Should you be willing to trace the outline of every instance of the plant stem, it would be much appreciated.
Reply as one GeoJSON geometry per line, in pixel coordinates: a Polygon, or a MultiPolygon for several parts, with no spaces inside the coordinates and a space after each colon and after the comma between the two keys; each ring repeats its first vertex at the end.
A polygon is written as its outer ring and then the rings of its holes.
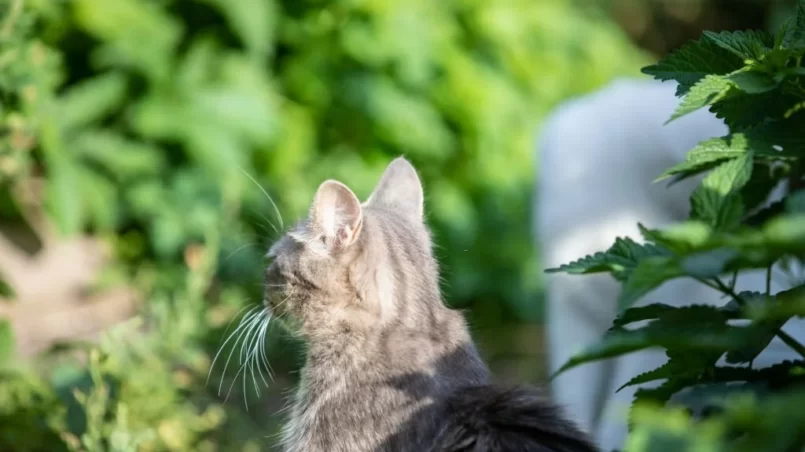
{"type": "MultiPolygon", "coordinates": [[[[804,358],[805,358],[805,346],[792,337],[784,331],[777,329],[776,334],[783,342],[794,350],[804,358]]],[[[746,306],[746,301],[743,299],[728,286],[723,283],[719,278],[714,278],[713,280],[716,286],[715,288],[719,290],[723,293],[730,296],[741,306],[746,306]]],[[[769,277],[770,273],[768,273],[769,277]]]]}
{"type": "Polygon", "coordinates": [[[693,277],[698,281],[698,282],[715,290],[721,291],[723,292],[720,287],[715,284],[710,282],[710,281],[700,278],[693,277]]]}
{"type": "Polygon", "coordinates": [[[771,281],[772,265],[767,266],[766,277],[766,296],[769,297],[771,292],[770,287],[771,289],[771,281]]]}

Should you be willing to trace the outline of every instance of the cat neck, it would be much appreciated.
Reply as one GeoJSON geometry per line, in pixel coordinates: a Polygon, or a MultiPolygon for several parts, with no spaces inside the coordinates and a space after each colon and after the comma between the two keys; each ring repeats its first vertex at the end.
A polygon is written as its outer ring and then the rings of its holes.
{"type": "Polygon", "coordinates": [[[291,416],[283,431],[283,441],[287,451],[347,450],[328,443],[328,439],[352,437],[350,450],[356,451],[354,444],[377,444],[376,440],[392,435],[394,431],[428,406],[459,388],[488,383],[489,372],[479,355],[458,312],[453,312],[449,317],[433,325],[438,331],[423,328],[413,329],[400,325],[369,331],[344,329],[339,335],[325,335],[309,338],[307,356],[291,411],[291,416]]]}
{"type": "Polygon", "coordinates": [[[451,312],[449,317],[434,324],[432,329],[414,329],[401,325],[370,331],[351,330],[346,328],[338,334],[317,337],[309,341],[307,355],[302,374],[301,396],[307,399],[316,398],[317,394],[332,391],[354,391],[356,387],[381,386],[395,382],[396,387],[411,382],[420,385],[423,378],[430,380],[438,387],[449,385],[480,384],[487,381],[489,373],[474,344],[463,320],[458,312],[451,312]]]}

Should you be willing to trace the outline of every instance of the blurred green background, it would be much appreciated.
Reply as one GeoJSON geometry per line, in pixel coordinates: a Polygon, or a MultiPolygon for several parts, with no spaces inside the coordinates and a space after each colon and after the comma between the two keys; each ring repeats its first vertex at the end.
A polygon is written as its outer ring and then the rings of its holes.
{"type": "Polygon", "coordinates": [[[235,365],[208,370],[230,321],[261,300],[263,253],[286,225],[304,214],[318,184],[326,178],[339,178],[365,198],[391,158],[404,154],[417,166],[425,183],[427,220],[433,229],[448,304],[465,310],[485,358],[501,378],[537,382],[543,379],[541,272],[530,232],[533,177],[538,158],[534,145],[542,119],[562,101],[596,89],[617,76],[637,76],[640,67],[706,30],[773,27],[792,2],[707,0],[56,0],[0,0],[0,451],[271,451],[300,358],[300,344],[277,327],[270,329],[265,346],[275,377],[259,394],[235,365]]]}

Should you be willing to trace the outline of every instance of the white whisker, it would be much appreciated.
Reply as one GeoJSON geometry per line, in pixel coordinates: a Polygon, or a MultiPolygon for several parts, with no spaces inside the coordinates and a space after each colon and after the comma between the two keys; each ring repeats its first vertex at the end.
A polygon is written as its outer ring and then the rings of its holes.
{"type": "Polygon", "coordinates": [[[272,317],[270,313],[268,313],[263,324],[262,329],[260,342],[262,347],[260,349],[262,362],[269,379],[273,380],[272,370],[270,366],[269,361],[265,349],[266,335],[271,322],[272,317]]]}
{"type": "MultiPolygon", "coordinates": [[[[264,315],[265,315],[265,311],[260,311],[260,315],[256,316],[249,328],[250,330],[243,342],[241,346],[241,350],[243,361],[243,365],[247,366],[247,371],[244,375],[244,385],[245,385],[246,373],[251,372],[256,394],[259,398],[260,394],[254,372],[254,361],[253,356],[254,352],[248,349],[254,349],[252,344],[254,339],[256,339],[259,332],[259,326],[264,315]],[[245,356],[243,354],[245,349],[245,356]]],[[[245,386],[244,387],[244,398],[245,396],[245,386]]]]}
{"type": "Polygon", "coordinates": [[[234,255],[238,252],[248,247],[257,246],[259,245],[255,243],[247,243],[232,251],[223,261],[227,261],[234,255]]]}
{"type": "MultiPolygon", "coordinates": [[[[264,215],[254,210],[251,210],[254,214],[259,216],[273,229],[277,236],[280,236],[281,234],[280,230],[276,227],[276,225],[272,222],[264,215]]],[[[265,226],[261,225],[260,226],[265,230],[266,230],[265,226]]]]}
{"type": "MultiPolygon", "coordinates": [[[[234,377],[225,397],[224,403],[227,402],[235,383],[242,372],[247,369],[248,362],[243,362],[243,348],[251,332],[251,330],[255,320],[265,313],[261,310],[249,314],[249,319],[243,322],[242,323],[241,327],[245,327],[238,336],[238,340],[242,337],[245,339],[241,342],[241,351],[239,359],[240,363],[238,371],[234,377]]],[[[248,407],[247,394],[245,390],[245,383],[246,375],[244,372],[243,381],[244,402],[247,410],[248,412],[248,407]]],[[[228,358],[224,370],[225,371],[237,345],[238,342],[236,341],[228,358]]],[[[219,385],[219,397],[221,387],[219,385]]]]}
{"type": "Polygon", "coordinates": [[[266,387],[268,387],[268,383],[263,374],[266,369],[264,369],[264,350],[265,328],[270,317],[267,313],[261,320],[255,339],[252,354],[253,352],[253,358],[258,375],[266,387]]]}
{"type": "Polygon", "coordinates": [[[250,346],[251,348],[248,359],[250,362],[252,375],[255,385],[255,390],[259,398],[260,393],[255,376],[255,368],[257,369],[257,373],[265,385],[268,386],[267,382],[263,375],[263,370],[260,366],[260,356],[259,352],[261,344],[261,334],[265,320],[268,314],[263,310],[263,314],[260,318],[255,328],[255,332],[252,343],[250,346]]]}
{"type": "MultiPolygon", "coordinates": [[[[208,372],[208,376],[205,385],[209,383],[209,381],[212,371],[219,356],[227,342],[231,339],[233,332],[228,336],[224,339],[222,339],[222,343],[219,345],[218,350],[210,366],[210,370],[208,372]]],[[[225,329],[224,334],[226,334],[226,330],[228,330],[234,320],[245,310],[250,308],[250,306],[246,305],[241,309],[236,314],[230,321],[225,329]]],[[[251,310],[253,310],[260,306],[252,306],[251,305],[251,310]]]]}
{"type": "MultiPolygon", "coordinates": [[[[260,312],[258,312],[253,310],[241,320],[241,323],[238,327],[230,336],[233,337],[237,332],[237,338],[235,341],[224,366],[222,376],[225,375],[229,363],[238,343],[243,336],[244,332],[247,331],[246,327],[254,316],[260,312]]],[[[223,379],[222,377],[218,390],[219,397],[222,387],[223,383],[223,379]]]]}
{"type": "Polygon", "coordinates": [[[285,230],[284,229],[284,223],[282,217],[278,208],[276,204],[272,198],[262,186],[246,171],[242,168],[240,168],[243,173],[260,189],[271,203],[274,209],[278,219],[280,222],[281,229],[285,230]]]}

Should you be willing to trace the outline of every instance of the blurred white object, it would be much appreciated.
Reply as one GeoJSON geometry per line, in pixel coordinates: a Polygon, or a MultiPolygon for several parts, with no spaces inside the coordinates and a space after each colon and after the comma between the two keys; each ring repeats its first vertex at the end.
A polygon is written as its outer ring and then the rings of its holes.
{"type": "MultiPolygon", "coordinates": [[[[561,105],[545,123],[539,149],[535,212],[535,230],[544,267],[551,268],[609,248],[617,237],[628,236],[642,243],[637,227],[638,221],[652,229],[687,219],[690,195],[700,177],[669,187],[666,182],[651,183],[667,168],[682,161],[689,150],[702,140],[727,134],[728,130],[721,121],[704,109],[664,125],[680,101],[674,95],[676,84],[637,80],[618,80],[595,93],[561,105]]],[[[566,407],[569,415],[594,436],[604,452],[621,447],[627,433],[626,418],[636,387],[614,391],[633,377],[657,367],[667,361],[663,350],[650,350],[581,366],[559,376],[552,383],[554,399],[566,407]]],[[[599,340],[615,318],[620,285],[608,275],[574,275],[556,274],[546,276],[547,326],[550,371],[555,371],[574,354],[599,340]]],[[[641,304],[658,302],[676,305],[696,303],[723,303],[718,293],[694,281],[679,280],[667,283],[642,299],[641,304]]],[[[755,361],[755,367],[763,367],[798,356],[776,338],[755,361]]],[[[765,291],[765,272],[743,272],[736,289],[765,291]]],[[[801,342],[805,341],[805,320],[789,321],[784,329],[801,342]]],[[[789,288],[792,283],[783,276],[775,275],[772,292],[789,288]]]]}

